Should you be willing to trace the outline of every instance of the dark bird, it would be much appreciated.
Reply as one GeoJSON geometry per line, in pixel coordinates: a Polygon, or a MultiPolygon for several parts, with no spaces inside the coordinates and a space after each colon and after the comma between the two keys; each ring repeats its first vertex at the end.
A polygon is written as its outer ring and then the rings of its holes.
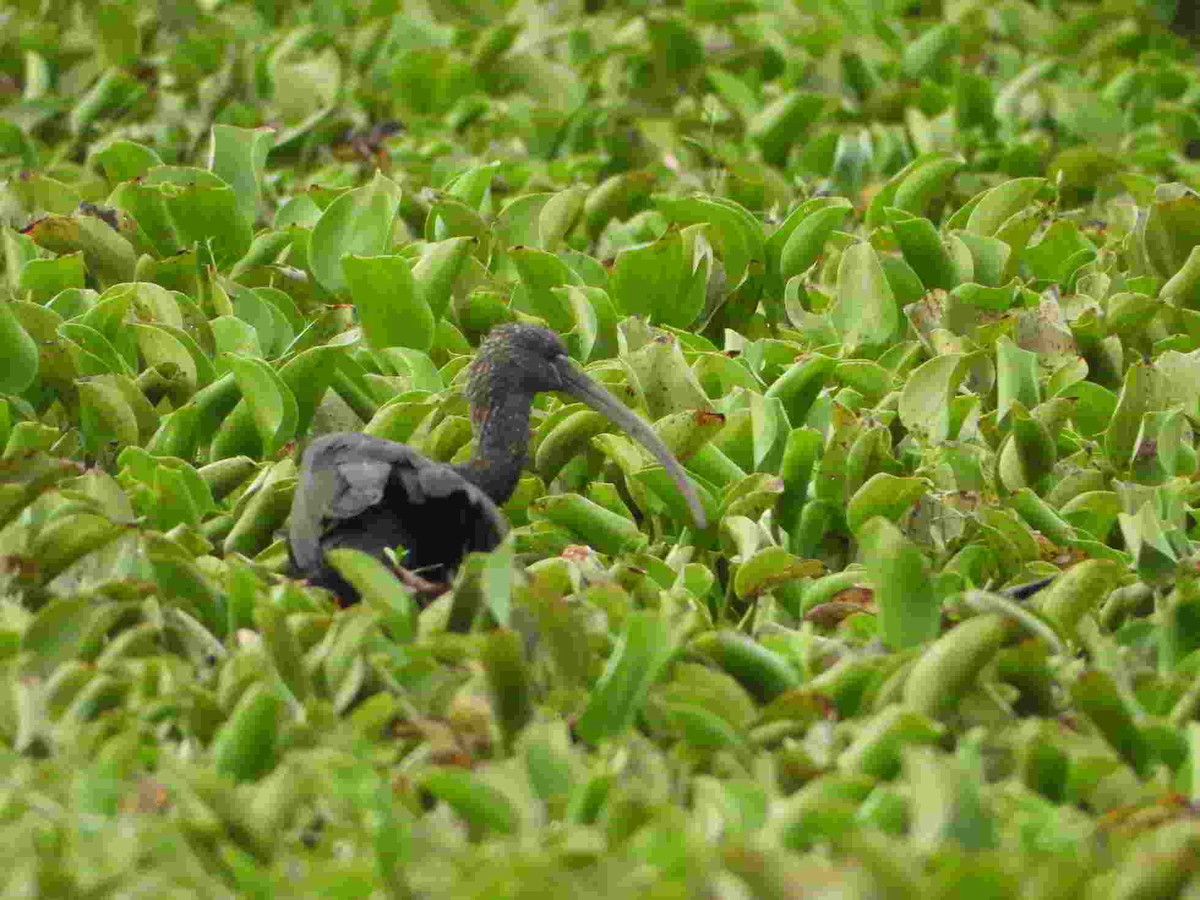
{"type": "Polygon", "coordinates": [[[492,329],[469,368],[467,392],[476,440],[475,455],[462,465],[431,461],[407,445],[354,432],[331,433],[314,441],[304,453],[291,511],[288,537],[291,574],[331,590],[346,603],[358,601],[357,591],[323,560],[325,551],[336,548],[357,548],[389,563],[384,549],[404,548],[400,575],[413,584],[449,582],[467,552],[494,550],[508,529],[499,507],[512,495],[526,459],[531,408],[536,393],[565,391],[607,417],[647,448],[673,477],[686,499],[697,526],[706,525],[702,506],[681,465],[645,422],[574,364],[559,336],[549,329],[526,324],[505,324],[492,329]]]}

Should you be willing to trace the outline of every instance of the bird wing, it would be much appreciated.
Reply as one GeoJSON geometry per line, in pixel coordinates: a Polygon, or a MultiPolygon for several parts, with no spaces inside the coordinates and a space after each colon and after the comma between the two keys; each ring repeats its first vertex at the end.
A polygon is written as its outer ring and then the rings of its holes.
{"type": "Polygon", "coordinates": [[[399,480],[407,497],[414,505],[462,492],[497,534],[503,536],[507,531],[507,523],[493,501],[477,487],[447,465],[429,460],[411,447],[389,440],[353,432],[340,432],[323,436],[312,443],[304,454],[293,503],[289,535],[295,562],[302,570],[320,566],[324,560],[320,540],[331,526],[363,514],[381,503],[391,482],[399,480]]]}

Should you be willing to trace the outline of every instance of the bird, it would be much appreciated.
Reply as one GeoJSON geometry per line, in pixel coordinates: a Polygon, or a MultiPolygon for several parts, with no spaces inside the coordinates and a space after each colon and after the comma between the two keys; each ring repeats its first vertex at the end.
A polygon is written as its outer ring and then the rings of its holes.
{"type": "Polygon", "coordinates": [[[537,393],[559,391],[567,393],[604,415],[639,442],[663,465],[683,493],[696,527],[706,528],[705,511],[681,464],[646,423],[572,361],[560,336],[550,329],[529,323],[504,323],[490,330],[469,367],[466,390],[477,448],[465,463],[449,464],[430,460],[411,446],[358,432],[336,432],[314,439],[303,454],[288,525],[289,574],[331,591],[347,606],[360,600],[357,591],[324,560],[327,549],[356,548],[381,560],[419,592],[432,593],[450,582],[467,553],[494,550],[509,530],[500,507],[514,492],[527,456],[531,408],[537,393]],[[404,547],[399,571],[388,561],[388,550],[404,547]]]}

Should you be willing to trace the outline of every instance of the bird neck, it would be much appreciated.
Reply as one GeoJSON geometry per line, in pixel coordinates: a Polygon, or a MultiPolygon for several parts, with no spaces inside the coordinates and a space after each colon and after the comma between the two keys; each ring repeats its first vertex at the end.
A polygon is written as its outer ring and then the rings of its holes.
{"type": "Polygon", "coordinates": [[[473,404],[471,412],[477,440],[475,452],[471,459],[460,467],[461,474],[481,489],[498,505],[506,502],[515,489],[525,462],[529,440],[529,424],[533,397],[527,394],[518,392],[507,394],[486,405],[473,404]]]}

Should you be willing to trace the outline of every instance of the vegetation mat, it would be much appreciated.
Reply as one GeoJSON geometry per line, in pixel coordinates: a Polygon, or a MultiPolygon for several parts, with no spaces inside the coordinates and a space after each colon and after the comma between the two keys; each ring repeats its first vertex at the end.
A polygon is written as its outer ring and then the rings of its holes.
{"type": "Polygon", "coordinates": [[[17,0],[0,11],[0,830],[3,897],[1139,898],[1200,897],[1200,516],[1200,82],[1191,2],[1164,0],[687,0],[683,2],[17,0]],[[708,513],[700,531],[665,471],[583,405],[539,397],[528,465],[505,512],[514,528],[497,551],[468,558],[448,593],[427,604],[374,559],[346,550],[334,562],[364,596],[355,607],[280,574],[299,452],[313,435],[346,428],[409,443],[437,461],[466,459],[473,435],[462,384],[475,347],[494,324],[539,320],[563,335],[575,359],[650,422],[686,465],[708,513]],[[1050,576],[1051,585],[1025,599],[1004,590],[1050,576]]]}

